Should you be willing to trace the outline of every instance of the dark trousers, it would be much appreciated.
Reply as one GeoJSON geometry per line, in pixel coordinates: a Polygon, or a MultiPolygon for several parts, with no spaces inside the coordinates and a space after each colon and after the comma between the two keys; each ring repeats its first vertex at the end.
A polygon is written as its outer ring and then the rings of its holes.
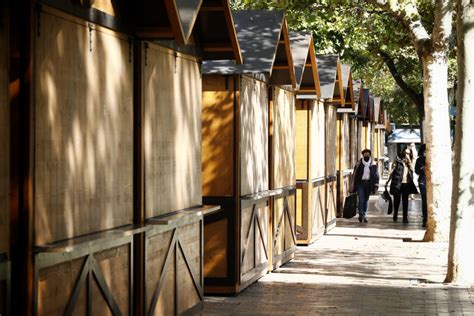
{"type": "Polygon", "coordinates": [[[363,217],[363,218],[367,217],[368,205],[368,201],[371,193],[370,182],[369,180],[362,180],[358,183],[357,188],[358,198],[359,202],[358,207],[359,217],[363,217]]]}
{"type": "Polygon", "coordinates": [[[400,204],[400,200],[402,199],[403,207],[403,220],[408,220],[408,216],[409,190],[409,184],[405,183],[403,183],[401,188],[401,192],[399,194],[395,194],[394,197],[394,212],[393,217],[396,221],[398,214],[398,212],[400,204]]]}
{"type": "Polygon", "coordinates": [[[426,223],[427,221],[427,198],[426,185],[424,185],[420,184],[419,187],[421,195],[422,203],[422,207],[423,223],[426,223]]]}

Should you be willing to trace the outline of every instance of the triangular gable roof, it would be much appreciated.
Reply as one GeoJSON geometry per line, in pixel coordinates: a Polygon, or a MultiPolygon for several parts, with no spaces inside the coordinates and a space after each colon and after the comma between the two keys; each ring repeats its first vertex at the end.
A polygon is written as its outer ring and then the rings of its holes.
{"type": "Polygon", "coordinates": [[[282,71],[289,74],[289,78],[285,78],[288,84],[295,85],[294,76],[294,71],[291,54],[290,44],[283,11],[246,10],[233,12],[233,17],[242,54],[244,61],[242,65],[236,65],[235,62],[229,60],[215,61],[204,61],[202,71],[205,74],[263,74],[266,80],[276,84],[283,84],[281,75],[282,71]],[[287,65],[278,64],[279,60],[281,61],[281,55],[287,56],[287,65]],[[278,77],[274,77],[274,69],[278,77]]]}
{"type": "Polygon", "coordinates": [[[299,90],[299,94],[314,95],[315,98],[321,94],[320,90],[317,63],[315,53],[313,38],[311,32],[289,32],[290,38],[291,49],[295,71],[295,77],[297,89],[299,90]]]}
{"type": "Polygon", "coordinates": [[[194,28],[194,33],[197,37],[203,53],[203,60],[225,60],[234,59],[237,64],[242,64],[243,60],[230,6],[228,0],[204,0],[200,8],[194,28]]]}
{"type": "Polygon", "coordinates": [[[228,0],[134,0],[134,6],[136,21],[136,34],[140,39],[165,41],[172,40],[181,45],[191,44],[193,36],[197,32],[198,38],[194,40],[197,46],[201,46],[204,59],[231,59],[241,64],[242,60],[235,30],[234,28],[228,0]]]}
{"type": "Polygon", "coordinates": [[[343,87],[343,91],[344,103],[339,105],[338,112],[352,112],[355,108],[355,101],[353,84],[352,79],[352,75],[351,66],[346,64],[341,64],[342,83],[343,87]]]}
{"type": "Polygon", "coordinates": [[[341,68],[338,55],[317,55],[317,60],[318,68],[321,90],[321,98],[329,102],[343,104],[344,102],[342,90],[343,92],[341,73],[341,68]]]}

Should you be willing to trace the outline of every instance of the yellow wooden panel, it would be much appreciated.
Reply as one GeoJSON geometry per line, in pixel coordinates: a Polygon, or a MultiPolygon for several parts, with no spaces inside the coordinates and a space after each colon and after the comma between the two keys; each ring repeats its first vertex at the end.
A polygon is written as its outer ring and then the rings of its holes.
{"type": "Polygon", "coordinates": [[[311,154],[311,167],[310,167],[312,179],[325,176],[325,141],[326,127],[325,123],[326,117],[323,103],[319,102],[314,104],[311,113],[311,142],[310,146],[311,154]]]}
{"type": "Polygon", "coordinates": [[[326,117],[326,155],[327,175],[336,175],[336,159],[337,153],[336,154],[337,144],[336,134],[337,130],[336,126],[337,122],[336,106],[327,106],[326,117]]]}
{"type": "Polygon", "coordinates": [[[297,101],[296,108],[296,168],[296,178],[299,180],[308,180],[308,155],[309,145],[308,141],[309,139],[308,128],[309,112],[305,101],[297,101]]]}
{"type": "Polygon", "coordinates": [[[296,138],[295,133],[295,97],[293,93],[277,87],[274,88],[273,105],[273,135],[272,150],[273,168],[272,172],[273,182],[273,189],[280,188],[296,184],[295,165],[296,153],[295,142],[296,138]]]}
{"type": "Polygon", "coordinates": [[[228,264],[227,259],[228,251],[227,246],[228,242],[227,238],[228,234],[228,219],[223,219],[218,221],[206,224],[204,231],[204,275],[206,278],[213,277],[226,277],[228,273],[228,264]]]}
{"type": "Polygon", "coordinates": [[[94,28],[91,41],[87,23],[68,16],[59,17],[45,8],[41,15],[41,36],[34,36],[36,46],[35,93],[35,163],[34,192],[36,244],[43,244],[132,223],[133,137],[133,65],[129,61],[129,43],[126,37],[99,27],[94,28]]]}
{"type": "Polygon", "coordinates": [[[350,145],[351,147],[350,138],[350,122],[349,115],[344,113],[342,122],[343,126],[343,134],[342,143],[343,151],[342,170],[345,170],[351,168],[350,145]]]}
{"type": "Polygon", "coordinates": [[[9,229],[10,225],[9,220],[9,191],[10,149],[10,139],[10,119],[9,106],[8,87],[9,83],[8,70],[8,27],[7,29],[8,22],[5,10],[0,11],[0,253],[8,251],[9,247],[9,229]]]}
{"type": "Polygon", "coordinates": [[[257,271],[251,271],[255,268],[264,263],[269,262],[264,248],[269,249],[268,243],[269,225],[269,210],[268,206],[259,206],[255,207],[255,211],[252,206],[250,206],[242,210],[241,226],[240,231],[241,241],[240,239],[241,249],[240,257],[241,267],[241,275],[249,273],[255,273],[256,276],[259,272],[257,271]],[[255,212],[255,217],[252,216],[255,212]]]}
{"type": "Polygon", "coordinates": [[[175,57],[174,52],[156,45],[151,44],[147,51],[146,62],[144,70],[144,108],[145,114],[144,123],[146,216],[152,217],[187,208],[201,204],[202,197],[201,131],[201,117],[202,87],[198,62],[193,58],[182,55],[175,57]]]}
{"type": "Polygon", "coordinates": [[[202,130],[202,186],[203,196],[229,196],[233,195],[234,181],[233,163],[234,159],[234,103],[235,99],[233,89],[235,78],[228,78],[227,89],[224,77],[220,76],[204,76],[203,81],[202,130]]]}
{"type": "Polygon", "coordinates": [[[245,195],[267,190],[269,182],[268,161],[268,106],[267,87],[265,83],[246,76],[242,76],[241,84],[240,103],[240,153],[241,175],[241,195],[245,195]]]}

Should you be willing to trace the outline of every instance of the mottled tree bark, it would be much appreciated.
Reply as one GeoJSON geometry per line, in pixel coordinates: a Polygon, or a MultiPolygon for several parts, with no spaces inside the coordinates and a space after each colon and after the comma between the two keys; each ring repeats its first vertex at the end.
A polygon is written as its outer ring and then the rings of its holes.
{"type": "Polygon", "coordinates": [[[458,74],[457,106],[454,175],[452,202],[451,224],[448,260],[447,282],[470,285],[474,284],[474,152],[474,141],[472,137],[472,127],[474,123],[474,6],[474,0],[458,0],[457,13],[457,52],[458,74]]]}

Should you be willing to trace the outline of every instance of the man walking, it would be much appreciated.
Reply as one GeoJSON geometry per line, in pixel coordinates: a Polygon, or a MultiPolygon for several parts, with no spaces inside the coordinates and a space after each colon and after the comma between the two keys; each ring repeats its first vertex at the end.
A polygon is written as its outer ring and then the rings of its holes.
{"type": "Polygon", "coordinates": [[[378,189],[379,183],[379,177],[377,164],[373,160],[371,156],[371,151],[368,149],[364,149],[362,152],[362,157],[356,164],[354,168],[353,181],[353,186],[356,191],[358,195],[359,202],[358,206],[359,218],[359,222],[364,221],[366,224],[368,221],[368,202],[370,195],[376,193],[378,189]]]}

